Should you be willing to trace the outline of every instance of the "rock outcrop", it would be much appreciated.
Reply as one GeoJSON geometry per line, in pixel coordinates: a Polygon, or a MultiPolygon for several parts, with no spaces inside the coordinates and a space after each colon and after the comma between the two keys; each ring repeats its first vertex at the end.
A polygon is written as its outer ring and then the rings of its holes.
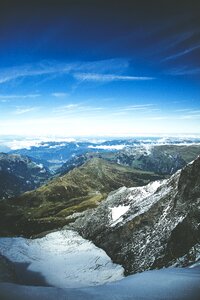
{"type": "Polygon", "coordinates": [[[91,240],[98,246],[104,249],[113,260],[115,262],[122,264],[128,274],[156,268],[166,267],[172,265],[187,265],[199,259],[200,225],[200,156],[194,161],[173,175],[168,179],[151,183],[144,187],[126,188],[121,188],[108,196],[107,200],[100,204],[96,209],[86,212],[84,216],[77,219],[72,226],[84,237],[91,240]]]}

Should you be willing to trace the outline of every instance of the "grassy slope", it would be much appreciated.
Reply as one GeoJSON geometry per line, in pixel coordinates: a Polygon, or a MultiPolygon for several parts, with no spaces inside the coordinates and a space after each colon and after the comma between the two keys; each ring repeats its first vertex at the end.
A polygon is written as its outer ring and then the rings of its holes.
{"type": "Polygon", "coordinates": [[[6,203],[2,202],[0,206],[0,212],[1,216],[0,223],[1,233],[5,235],[12,234],[18,234],[29,235],[41,232],[47,230],[57,228],[66,224],[74,220],[73,213],[81,212],[89,208],[93,208],[97,206],[99,202],[106,198],[108,193],[124,185],[128,187],[143,185],[149,182],[161,178],[154,174],[147,172],[143,172],[122,166],[97,158],[93,158],[80,167],[73,170],[63,176],[55,178],[33,192],[28,192],[17,198],[13,199],[6,203]]]}

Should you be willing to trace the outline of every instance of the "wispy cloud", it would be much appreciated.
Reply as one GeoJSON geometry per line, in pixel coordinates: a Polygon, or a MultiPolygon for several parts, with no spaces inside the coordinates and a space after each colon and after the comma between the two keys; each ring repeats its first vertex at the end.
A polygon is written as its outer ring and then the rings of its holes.
{"type": "Polygon", "coordinates": [[[5,100],[4,99],[6,100],[19,99],[34,98],[42,96],[39,94],[29,94],[17,95],[13,94],[7,95],[9,94],[5,95],[0,94],[0,101],[1,99],[5,100]]]}
{"type": "Polygon", "coordinates": [[[69,93],[59,92],[54,92],[56,93],[52,93],[51,95],[58,98],[63,97],[69,96],[69,93]]]}
{"type": "Polygon", "coordinates": [[[130,111],[141,110],[145,110],[149,109],[148,110],[153,108],[154,104],[143,104],[139,105],[133,105],[122,107],[119,109],[122,111],[130,111]]]}
{"type": "Polygon", "coordinates": [[[163,59],[163,61],[167,61],[175,59],[182,56],[187,55],[187,54],[192,52],[200,48],[200,44],[199,44],[197,45],[196,45],[190,48],[186,49],[185,50],[178,53],[176,53],[163,59]]]}
{"type": "Polygon", "coordinates": [[[61,106],[59,106],[53,109],[53,112],[58,115],[79,115],[85,113],[92,113],[100,111],[104,110],[103,109],[102,107],[97,107],[89,105],[86,105],[82,103],[77,103],[79,104],[69,104],[61,106]]]}
{"type": "Polygon", "coordinates": [[[199,75],[200,73],[200,67],[191,67],[183,66],[185,67],[172,68],[172,69],[165,72],[166,75],[180,76],[185,75],[199,75]]]}
{"type": "Polygon", "coordinates": [[[139,76],[128,76],[122,75],[108,74],[90,73],[75,73],[74,76],[77,79],[83,81],[96,81],[101,82],[120,81],[134,81],[147,80],[151,80],[156,78],[150,77],[143,76],[145,77],[139,76]]]}
{"type": "Polygon", "coordinates": [[[154,121],[159,120],[157,121],[162,120],[167,120],[171,118],[170,116],[154,116],[146,118],[149,120],[156,120],[154,121]]]}
{"type": "MultiPolygon", "coordinates": [[[[119,81],[151,80],[156,78],[145,76],[127,76],[126,73],[129,67],[129,61],[126,59],[110,59],[106,60],[102,60],[89,62],[80,61],[68,63],[53,61],[49,61],[41,62],[30,65],[24,65],[5,69],[1,69],[0,74],[0,84],[6,83],[14,80],[21,79],[29,77],[38,76],[46,76],[43,79],[54,76],[69,75],[79,81],[99,81],[103,82],[112,81],[119,81]]],[[[56,97],[64,96],[62,95],[66,93],[56,92],[51,94],[56,97]]]]}
{"type": "Polygon", "coordinates": [[[176,112],[183,112],[191,114],[195,114],[200,113],[200,109],[188,108],[184,108],[182,109],[177,109],[176,112]]]}
{"type": "Polygon", "coordinates": [[[124,115],[128,116],[129,115],[133,116],[133,113],[135,117],[139,116],[143,116],[146,115],[151,114],[151,115],[156,112],[160,112],[160,108],[155,107],[155,104],[150,104],[150,103],[148,104],[135,105],[131,105],[120,107],[116,107],[112,108],[111,112],[109,112],[113,115],[117,116],[117,115],[121,116],[124,115]]]}
{"type": "Polygon", "coordinates": [[[55,115],[66,116],[66,115],[73,116],[71,115],[78,116],[90,116],[91,114],[95,116],[101,116],[103,117],[112,115],[113,116],[133,116],[134,113],[136,115],[135,116],[147,114],[152,114],[152,113],[160,111],[160,109],[156,107],[155,108],[155,104],[147,103],[149,104],[141,104],[122,106],[111,105],[103,107],[99,106],[95,106],[94,104],[90,105],[89,105],[85,103],[79,103],[75,104],[69,104],[56,107],[52,110],[55,115]]]}
{"type": "Polygon", "coordinates": [[[176,110],[178,114],[179,113],[181,114],[177,117],[180,119],[186,120],[189,119],[187,120],[199,119],[200,117],[200,109],[198,108],[182,108],[184,109],[180,109],[176,110]]]}
{"type": "Polygon", "coordinates": [[[200,113],[198,114],[189,114],[180,116],[179,119],[190,119],[188,120],[196,119],[200,119],[200,113]]]}
{"type": "Polygon", "coordinates": [[[81,105],[77,104],[70,103],[70,104],[59,106],[58,106],[54,108],[53,107],[53,112],[56,113],[61,113],[73,111],[77,109],[77,108],[81,105]]]}
{"type": "Polygon", "coordinates": [[[26,114],[27,113],[38,110],[40,108],[36,107],[29,107],[25,108],[21,107],[17,107],[15,111],[14,110],[13,114],[18,115],[26,114]]]}
{"type": "Polygon", "coordinates": [[[76,72],[92,72],[101,71],[102,73],[111,72],[117,72],[117,73],[125,71],[128,68],[129,64],[128,60],[122,59],[110,59],[106,60],[102,60],[89,62],[80,61],[68,63],[64,62],[50,61],[42,61],[34,64],[24,65],[3,69],[0,72],[0,84],[2,84],[14,80],[21,78],[37,76],[45,75],[49,75],[72,74],[76,72]]]}
{"type": "Polygon", "coordinates": [[[69,73],[73,67],[73,64],[62,64],[45,62],[43,62],[31,65],[24,65],[16,67],[9,68],[1,70],[0,77],[0,84],[15,80],[19,78],[37,76],[41,75],[45,75],[57,73],[69,73]]]}
{"type": "Polygon", "coordinates": [[[192,110],[189,108],[183,108],[181,109],[176,109],[176,112],[179,112],[177,113],[182,112],[190,112],[192,110]]]}

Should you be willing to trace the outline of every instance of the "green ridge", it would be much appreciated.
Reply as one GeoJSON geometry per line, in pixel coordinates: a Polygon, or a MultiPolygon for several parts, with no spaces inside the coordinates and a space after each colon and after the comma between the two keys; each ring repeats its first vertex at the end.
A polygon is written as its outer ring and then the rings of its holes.
{"type": "Polygon", "coordinates": [[[123,186],[130,187],[144,185],[154,180],[160,179],[160,176],[154,174],[149,172],[145,172],[122,166],[104,160],[99,158],[93,158],[80,167],[74,169],[65,175],[53,179],[46,184],[33,191],[25,193],[19,197],[6,201],[1,202],[0,207],[0,222],[2,235],[17,234],[21,234],[27,236],[40,233],[44,231],[54,229],[67,224],[75,220],[74,213],[80,213],[88,209],[96,207],[103,200],[107,197],[108,193],[123,186]]]}

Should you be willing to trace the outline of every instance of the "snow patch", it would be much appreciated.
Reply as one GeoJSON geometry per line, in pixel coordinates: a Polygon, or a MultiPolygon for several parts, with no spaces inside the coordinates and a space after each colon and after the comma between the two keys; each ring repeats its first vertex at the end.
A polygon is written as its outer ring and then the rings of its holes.
{"type": "Polygon", "coordinates": [[[38,164],[37,163],[37,167],[39,167],[41,169],[45,168],[44,167],[42,163],[38,164]]]}
{"type": "Polygon", "coordinates": [[[141,143],[141,147],[142,145],[145,151],[147,156],[151,154],[152,152],[152,148],[154,147],[150,144],[145,144],[141,143]]]}
{"type": "Polygon", "coordinates": [[[119,189],[116,193],[110,193],[106,201],[107,203],[112,202],[112,206],[114,203],[119,204],[113,207],[109,207],[112,217],[110,221],[110,226],[113,227],[118,224],[121,226],[122,225],[147,211],[152,205],[160,200],[160,198],[164,196],[169,193],[172,189],[170,185],[168,187],[168,180],[162,180],[160,181],[155,181],[145,186],[129,188],[123,188],[119,189]],[[125,201],[126,205],[117,201],[121,198],[125,201]],[[129,210],[130,214],[125,217],[121,217],[129,210]],[[162,188],[158,190],[159,186],[162,188]]]}
{"type": "Polygon", "coordinates": [[[110,208],[112,216],[112,221],[116,222],[115,221],[117,220],[129,210],[130,206],[131,205],[124,206],[126,205],[119,205],[118,207],[114,207],[110,208]]]}
{"type": "Polygon", "coordinates": [[[114,264],[104,251],[98,248],[92,243],[84,239],[76,232],[69,230],[63,230],[48,234],[42,238],[32,240],[20,237],[16,238],[0,238],[0,253],[13,262],[24,263],[29,263],[28,270],[41,273],[49,284],[58,287],[66,288],[69,287],[82,287],[102,284],[122,279],[124,270],[120,265],[114,264]]]}

